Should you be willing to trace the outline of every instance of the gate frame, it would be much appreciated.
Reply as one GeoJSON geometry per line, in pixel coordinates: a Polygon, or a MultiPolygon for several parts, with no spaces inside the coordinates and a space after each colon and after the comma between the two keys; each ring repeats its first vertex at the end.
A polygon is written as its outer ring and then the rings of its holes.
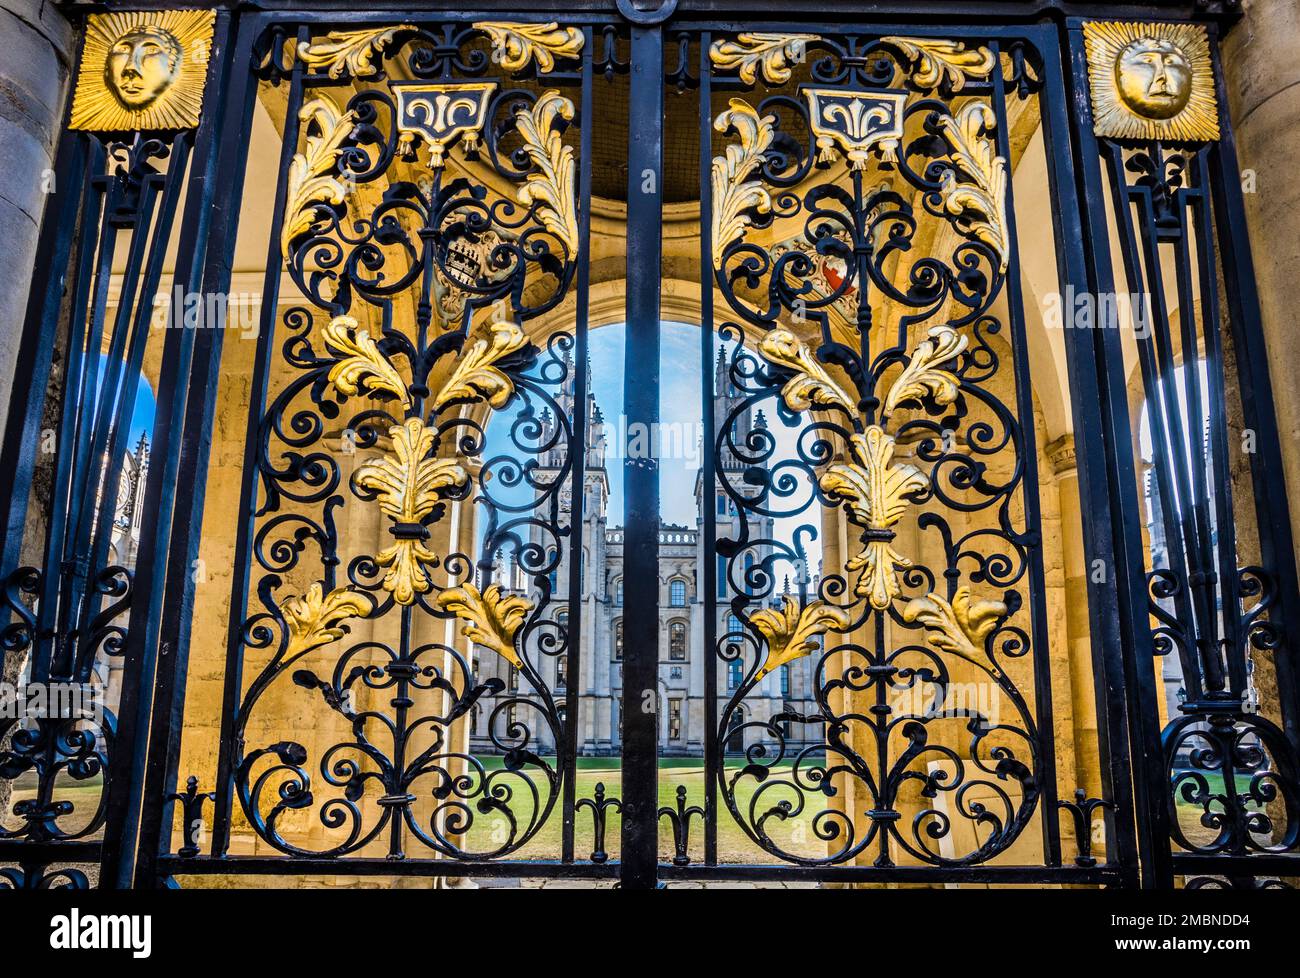
{"type": "MultiPolygon", "coordinates": [[[[601,865],[574,862],[570,834],[560,862],[509,860],[486,863],[238,857],[182,857],[170,852],[184,694],[194,582],[188,570],[198,553],[223,330],[169,330],[159,386],[155,465],[145,499],[163,517],[142,542],[136,584],[145,626],[130,629],[127,666],[150,696],[123,696],[123,740],[116,753],[100,885],[153,887],[181,874],[335,872],[370,875],[620,878],[626,888],[653,888],[663,880],[799,878],[843,882],[877,878],[863,867],[715,866],[716,835],[706,834],[706,864],[681,866],[658,863],[656,713],[642,713],[640,688],[655,689],[657,590],[631,584],[624,619],[650,628],[625,627],[624,723],[624,852],[621,862],[601,865]]],[[[1176,873],[1246,870],[1240,861],[1171,855],[1161,759],[1141,544],[1141,515],[1117,336],[1105,330],[1068,330],[1066,344],[1083,510],[1085,554],[1116,569],[1100,583],[1089,578],[1088,599],[1104,790],[1116,809],[1106,812],[1109,862],[1096,869],[971,867],[953,871],[896,867],[889,874],[896,881],[1051,882],[1168,887],[1176,873]]],[[[816,2],[804,16],[830,34],[856,11],[866,16],[871,30],[949,31],[971,37],[1021,36],[1036,44],[1045,59],[1041,122],[1049,151],[1049,195],[1059,210],[1054,221],[1059,283],[1090,291],[1113,291],[1096,139],[1092,135],[1080,17],[1195,20],[1209,25],[1224,132],[1215,152],[1215,204],[1229,218],[1220,230],[1224,257],[1244,379],[1249,372],[1264,480],[1281,486],[1280,450],[1240,191],[1226,175],[1236,172],[1236,154],[1219,61],[1217,21],[1231,15],[1224,7],[1180,0],[1115,4],[1036,0],[994,0],[975,12],[958,2],[816,2]]],[[[257,81],[250,67],[255,42],[272,23],[343,26],[391,20],[403,13],[458,21],[518,10],[518,4],[481,0],[473,13],[381,0],[364,13],[324,0],[300,7],[289,0],[272,0],[255,9],[241,2],[219,3],[207,104],[196,138],[175,281],[201,281],[204,293],[228,290],[257,81]]],[[[647,382],[627,387],[628,420],[657,421],[661,196],[636,193],[643,170],[653,171],[661,188],[664,81],[660,72],[665,30],[726,31],[769,25],[790,14],[778,0],[716,3],[668,0],[657,16],[618,0],[633,41],[627,268],[629,324],[625,363],[647,382]],[[639,141],[635,121],[657,119],[649,140],[639,141]]],[[[16,477],[7,498],[6,560],[20,548],[45,385],[12,402],[1,460],[16,477]]],[[[655,467],[625,463],[627,568],[657,571],[659,504],[655,467]]],[[[42,288],[34,282],[18,365],[33,378],[48,375],[63,281],[52,275],[42,288]]],[[[1268,494],[1261,546],[1272,549],[1283,586],[1284,618],[1298,622],[1294,553],[1284,493],[1268,494]]],[[[44,221],[38,255],[55,259],[72,249],[77,200],[65,194],[44,221]]],[[[0,860],[48,862],[84,858],[89,847],[0,842],[0,860]]],[[[87,164],[86,140],[65,131],[56,165],[66,187],[87,164]]],[[[554,13],[564,23],[617,22],[609,0],[587,0],[554,13]]],[[[1254,873],[1295,872],[1291,857],[1247,857],[1254,873]]],[[[563,818],[573,821],[573,777],[566,780],[563,818]]],[[[1295,677],[1282,668],[1279,688],[1295,701],[1295,677]]],[[[169,9],[175,3],[145,0],[132,9],[169,9]]],[[[590,105],[590,59],[586,59],[582,98],[590,105]]],[[[706,411],[706,465],[710,460],[712,419],[706,411]]],[[[1299,711],[1292,710],[1286,731],[1295,742],[1299,711]]],[[[590,125],[582,133],[584,162],[590,160],[590,125]]],[[[708,560],[702,574],[710,593],[715,569],[708,560]]],[[[585,291],[588,265],[581,263],[577,288],[585,291]]],[[[705,526],[716,534],[711,507],[705,507],[705,526]]],[[[565,738],[576,748],[576,725],[569,723],[565,738]]],[[[528,9],[528,21],[546,20],[548,13],[528,9]]],[[[589,207],[580,217],[586,242],[589,207]]],[[[712,289],[702,289],[707,315],[712,289]]]]}

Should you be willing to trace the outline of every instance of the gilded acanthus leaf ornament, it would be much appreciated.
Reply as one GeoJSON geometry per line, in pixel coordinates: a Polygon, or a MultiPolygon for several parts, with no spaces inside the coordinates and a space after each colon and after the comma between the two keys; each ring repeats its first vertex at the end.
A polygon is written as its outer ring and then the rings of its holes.
{"type": "Polygon", "coordinates": [[[437,557],[425,544],[428,534],[422,522],[436,507],[440,491],[466,485],[470,476],[456,460],[430,457],[437,437],[436,430],[428,427],[417,417],[389,429],[391,454],[366,461],[358,467],[352,477],[353,486],[373,493],[383,513],[395,521],[390,530],[396,542],[376,555],[378,565],[389,569],[382,583],[399,604],[410,605],[417,595],[428,592],[432,586],[426,566],[436,563],[437,557]]]}
{"type": "Polygon", "coordinates": [[[999,259],[999,272],[1006,272],[1009,262],[1006,209],[1007,161],[997,154],[995,141],[989,134],[995,125],[995,114],[986,102],[970,102],[954,116],[941,116],[939,123],[941,132],[951,148],[952,167],[945,172],[939,192],[944,209],[953,219],[960,232],[987,245],[999,259]]]}
{"type": "Polygon", "coordinates": [[[800,412],[813,408],[840,408],[852,417],[856,415],[856,401],[835,381],[817,360],[810,349],[790,331],[783,328],[776,328],[765,334],[758,344],[759,353],[769,362],[793,372],[793,376],[785,382],[781,392],[786,405],[791,411],[800,412]]]}
{"type": "Polygon", "coordinates": [[[364,391],[374,393],[387,392],[399,399],[404,407],[409,404],[409,392],[406,384],[391,362],[383,355],[367,329],[359,327],[355,319],[344,314],[333,318],[321,332],[328,350],[340,357],[328,372],[328,379],[341,393],[354,396],[364,391]]]}
{"type": "Polygon", "coordinates": [[[973,599],[969,586],[961,586],[955,592],[951,603],[936,592],[910,600],[903,610],[903,619],[908,622],[918,621],[927,628],[929,641],[933,647],[987,667],[988,657],[985,653],[985,641],[1000,619],[1007,614],[1007,606],[1003,601],[973,599]]]}
{"type": "Polygon", "coordinates": [[[749,620],[766,639],[767,651],[765,659],[754,680],[759,681],[767,674],[789,662],[814,652],[819,648],[816,638],[832,628],[847,629],[853,620],[848,611],[828,605],[820,599],[802,607],[788,596],[783,596],[781,609],[768,608],[755,611],[749,620]]]}
{"type": "Polygon", "coordinates": [[[306,103],[299,112],[299,119],[307,130],[314,124],[317,130],[316,134],[307,136],[304,152],[295,154],[289,169],[286,208],[281,237],[282,254],[287,262],[290,257],[292,244],[297,238],[313,230],[321,218],[320,211],[324,206],[341,206],[347,198],[347,186],[334,171],[344,143],[351,134],[356,123],[356,115],[351,111],[340,113],[336,105],[328,98],[319,96],[306,103]]]}
{"type": "Polygon", "coordinates": [[[819,485],[829,498],[842,501],[848,505],[852,521],[865,529],[863,551],[849,560],[845,566],[851,571],[860,571],[854,594],[868,599],[873,609],[884,610],[901,591],[896,569],[912,567],[912,561],[893,550],[894,527],[906,512],[909,496],[918,493],[928,485],[928,477],[911,464],[892,464],[896,440],[877,425],[851,436],[849,447],[853,461],[832,463],[819,479],[819,485]]]}
{"type": "Polygon", "coordinates": [[[883,414],[889,416],[901,403],[918,402],[928,394],[941,407],[955,402],[958,394],[958,378],[950,371],[942,367],[966,349],[968,338],[945,324],[929,329],[929,338],[919,343],[911,355],[911,360],[892,385],[883,405],[883,414]]]}
{"type": "Polygon", "coordinates": [[[715,68],[725,70],[738,69],[738,76],[743,83],[751,85],[756,82],[757,72],[761,69],[763,80],[772,85],[783,85],[792,78],[792,65],[804,61],[807,45],[818,41],[820,36],[813,34],[754,32],[739,33],[736,40],[717,40],[710,47],[710,61],[715,68]]]}
{"type": "Polygon", "coordinates": [[[934,89],[942,85],[951,93],[960,92],[968,79],[987,80],[996,66],[996,60],[991,50],[983,46],[967,47],[963,42],[949,39],[889,36],[881,38],[881,42],[897,50],[910,67],[910,81],[921,89],[934,89]]]}
{"type": "Polygon", "coordinates": [[[365,617],[373,610],[374,604],[369,596],[346,587],[337,588],[325,594],[321,583],[312,583],[305,595],[285,598],[280,604],[287,631],[285,660],[292,660],[314,649],[340,639],[348,630],[343,623],[349,618],[365,617]]]}
{"type": "Polygon", "coordinates": [[[760,180],[751,180],[750,176],[761,164],[774,138],[775,117],[771,115],[760,117],[756,109],[742,99],[731,99],[727,110],[720,113],[714,122],[714,129],[722,134],[734,128],[740,143],[727,146],[724,156],[713,158],[711,170],[711,188],[713,205],[712,238],[714,267],[720,267],[725,249],[743,234],[750,221],[748,213],[751,209],[759,214],[770,213],[772,206],[771,196],[760,180]]]}
{"type": "Polygon", "coordinates": [[[462,632],[465,638],[497,653],[517,668],[522,668],[524,664],[515,646],[515,638],[532,607],[529,601],[522,596],[507,596],[499,585],[493,584],[481,593],[472,583],[443,590],[435,601],[440,610],[454,614],[464,621],[462,632]]]}
{"type": "Polygon", "coordinates": [[[575,27],[561,27],[555,22],[540,24],[505,22],[477,22],[473,26],[489,35],[494,47],[493,59],[506,71],[515,72],[522,70],[532,61],[536,60],[538,72],[545,75],[554,69],[556,57],[575,59],[580,56],[584,45],[584,34],[575,27]]]}
{"type": "Polygon", "coordinates": [[[325,72],[332,79],[373,77],[378,71],[374,58],[384,52],[397,33],[417,30],[411,23],[392,26],[352,31],[331,31],[322,39],[300,42],[297,47],[297,55],[300,61],[314,72],[325,72]]]}
{"type": "Polygon", "coordinates": [[[524,348],[529,341],[519,325],[501,320],[490,325],[491,337],[477,340],[467,349],[462,352],[451,375],[433,401],[433,408],[436,412],[452,401],[484,398],[493,409],[505,407],[515,389],[513,380],[495,364],[502,359],[524,348]]]}
{"type": "Polygon", "coordinates": [[[521,109],[516,115],[518,130],[523,139],[523,148],[534,165],[525,182],[517,191],[517,201],[526,208],[537,204],[537,216],[547,230],[563,243],[570,261],[576,256],[578,247],[574,151],[562,142],[560,121],[567,122],[574,118],[574,104],[557,91],[551,90],[542,94],[531,109],[521,109]]]}

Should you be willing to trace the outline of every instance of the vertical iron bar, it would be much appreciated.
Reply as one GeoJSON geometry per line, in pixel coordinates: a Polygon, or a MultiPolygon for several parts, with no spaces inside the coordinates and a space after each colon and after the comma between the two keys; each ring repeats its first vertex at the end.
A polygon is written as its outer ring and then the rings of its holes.
{"type": "Polygon", "coordinates": [[[590,26],[584,28],[580,121],[579,252],[576,258],[575,334],[576,338],[572,464],[570,519],[571,533],[568,591],[569,616],[567,624],[565,714],[564,736],[566,748],[565,780],[562,807],[562,860],[573,861],[576,808],[576,780],[582,656],[583,570],[584,553],[582,539],[585,510],[585,487],[588,392],[588,312],[590,269],[590,230],[592,163],[592,132],[595,122],[593,91],[594,36],[590,26]]]}
{"type": "Polygon", "coordinates": [[[624,445],[624,578],[632,587],[625,588],[622,753],[623,791],[621,877],[624,889],[651,889],[657,885],[657,771],[659,594],[658,541],[660,514],[657,431],[659,418],[660,358],[660,283],[662,200],[663,40],[661,26],[631,26],[631,76],[628,137],[627,312],[624,377],[636,380],[625,384],[624,407],[628,433],[645,431],[650,457],[634,458],[624,445]]]}
{"type": "MultiPolygon", "coordinates": [[[[300,127],[298,116],[303,96],[303,64],[295,58],[288,86],[286,121],[277,173],[279,177],[269,236],[257,346],[250,385],[247,434],[241,472],[241,489],[228,623],[217,779],[211,853],[215,856],[225,855],[228,846],[232,808],[234,739],[243,688],[243,628],[248,606],[248,591],[258,494],[258,435],[269,382],[270,361],[273,356],[281,270],[284,259],[280,252],[280,238],[287,193],[286,175],[297,148],[300,127]]],[[[297,43],[307,40],[306,28],[298,29],[297,43]]],[[[243,68],[251,73],[251,62],[243,68]]]]}
{"type": "MultiPolygon", "coordinates": [[[[181,336],[164,350],[164,370],[170,369],[184,388],[169,406],[168,439],[176,438],[176,446],[167,445],[164,486],[187,486],[190,490],[176,495],[170,534],[138,565],[154,589],[162,589],[161,613],[151,617],[153,635],[146,637],[147,647],[160,649],[148,735],[149,745],[133,885],[143,888],[157,886],[156,859],[170,844],[167,796],[174,792],[181,741],[195,580],[191,570],[199,553],[211,439],[212,420],[225,331],[223,322],[201,330],[173,329],[181,336]]],[[[254,88],[250,72],[235,70],[247,64],[253,32],[246,28],[235,45],[236,26],[223,23],[224,13],[218,18],[214,58],[220,57],[220,98],[213,98],[209,129],[196,153],[196,169],[201,168],[203,185],[215,188],[191,223],[199,245],[192,253],[186,271],[187,283],[201,282],[204,295],[227,291],[245,172],[246,139],[251,123],[254,88]],[[218,173],[231,174],[228,180],[216,181],[218,173]]],[[[151,486],[146,495],[146,512],[152,503],[151,486]]]]}
{"type": "MultiPolygon", "coordinates": [[[[1115,505],[1122,488],[1110,464],[1115,439],[1120,436],[1112,428],[1106,403],[1123,402],[1123,390],[1108,391],[1103,351],[1099,347],[1097,331],[1065,329],[1064,336],[1079,485],[1083,539],[1087,564],[1089,632],[1092,650],[1094,695],[1098,713],[1098,759],[1103,797],[1115,807],[1106,813],[1108,864],[1119,866],[1123,886],[1137,886],[1139,869],[1127,717],[1123,643],[1132,641],[1131,618],[1114,613],[1128,599],[1118,573],[1094,574],[1097,564],[1109,571],[1119,567],[1124,557],[1116,552],[1126,541],[1121,531],[1126,514],[1115,505]]],[[[1057,39],[1043,34],[1045,82],[1042,113],[1050,194],[1058,215],[1053,227],[1058,279],[1063,289],[1090,291],[1097,268],[1092,252],[1078,246],[1105,217],[1097,178],[1089,181],[1078,142],[1091,119],[1085,115],[1078,131],[1071,128],[1087,106],[1088,93],[1075,84],[1066,92],[1064,76],[1087,78],[1082,49],[1065,30],[1057,39]]]]}
{"type": "MultiPolygon", "coordinates": [[[[1215,487],[1214,518],[1216,527],[1217,567],[1228,651],[1230,673],[1235,675],[1233,663],[1239,661],[1239,672],[1244,673],[1244,637],[1241,633],[1239,589],[1235,533],[1223,532],[1222,528],[1234,529],[1236,517],[1228,458],[1226,375],[1223,348],[1220,336],[1222,303],[1218,292],[1218,259],[1210,204],[1208,151],[1203,150],[1194,157],[1194,183],[1197,190],[1190,203],[1195,228],[1202,330],[1205,348],[1207,391],[1211,429],[1212,482],[1215,487]]],[[[1241,689],[1245,688],[1245,675],[1238,675],[1236,681],[1241,689]]]]}
{"type": "MultiPolygon", "coordinates": [[[[1009,315],[1017,414],[1021,421],[1024,516],[1029,539],[1027,556],[1034,671],[1035,709],[1043,775],[1042,796],[1043,812],[1057,812],[1057,785],[1050,648],[1044,603],[1046,588],[1042,556],[1042,531],[1033,392],[1030,374],[1012,181],[1007,179],[1005,209],[1007,216],[1008,271],[1005,284],[1009,315]]],[[[1000,44],[991,44],[996,69],[992,73],[998,154],[1010,164],[1010,154],[1005,85],[1000,65],[1000,44]]],[[[1042,820],[1045,858],[1048,865],[1061,865],[1060,820],[1051,816],[1042,820]]]]}
{"type": "Polygon", "coordinates": [[[718,784],[721,743],[718,729],[717,634],[716,501],[718,482],[715,451],[716,393],[714,389],[715,337],[713,304],[712,231],[712,197],[709,190],[712,161],[712,132],[710,32],[703,32],[699,39],[700,71],[699,98],[700,149],[699,166],[700,208],[700,317],[702,421],[702,478],[705,491],[700,492],[703,523],[702,557],[703,591],[704,750],[705,780],[704,859],[707,866],[717,863],[718,784]]]}
{"type": "MultiPolygon", "coordinates": [[[[94,176],[103,158],[98,142],[83,133],[66,132],[56,153],[55,186],[64,189],[57,196],[57,207],[46,213],[38,246],[22,341],[19,346],[14,375],[30,385],[27,397],[15,397],[9,402],[0,467],[8,476],[9,487],[3,499],[7,507],[5,523],[0,528],[0,558],[4,571],[12,571],[22,559],[29,496],[40,447],[40,430],[64,305],[63,295],[71,275],[74,292],[88,252],[93,253],[93,236],[87,241],[87,228],[97,227],[99,194],[94,176]],[[43,285],[36,278],[45,274],[43,285]]],[[[0,667],[3,663],[4,648],[0,645],[0,667]]]]}
{"type": "MultiPolygon", "coordinates": [[[[143,220],[135,229],[135,235],[152,239],[138,297],[139,308],[132,317],[132,303],[122,302],[117,330],[134,330],[119,369],[120,389],[114,394],[99,393],[99,416],[91,460],[95,473],[88,485],[89,496],[81,502],[83,528],[76,547],[77,559],[85,563],[87,577],[98,573],[107,555],[121,463],[118,453],[126,453],[125,429],[129,426],[150,328],[151,314],[174,219],[188,171],[190,134],[179,133],[173,142],[162,205],[156,227],[143,220]],[[124,326],[122,312],[133,326],[124,326]]],[[[132,851],[145,756],[147,715],[152,700],[148,693],[155,661],[153,648],[140,640],[158,613],[151,589],[138,590],[138,578],[132,582],[132,596],[123,654],[124,669],[114,746],[105,772],[106,812],[99,882],[104,889],[126,885],[118,875],[119,857],[132,851]]],[[[99,600],[83,579],[82,611],[72,606],[71,615],[80,615],[77,627],[77,673],[90,672],[95,654],[89,628],[99,600]]],[[[160,512],[158,519],[148,520],[141,528],[140,553],[147,553],[166,531],[165,515],[160,512]]],[[[165,395],[175,380],[165,372],[160,374],[159,395],[165,395]]],[[[165,413],[158,413],[155,434],[168,423],[165,413]]],[[[166,488],[156,471],[146,483],[166,488]]],[[[62,596],[70,605],[76,600],[74,588],[72,597],[62,596]]],[[[123,301],[129,291],[124,284],[123,301]]]]}
{"type": "MultiPolygon", "coordinates": [[[[1080,492],[1088,502],[1084,513],[1111,521],[1109,536],[1097,532],[1089,557],[1103,561],[1104,581],[1099,584],[1089,575],[1101,613],[1091,621],[1094,656],[1099,658],[1105,682],[1097,685],[1099,713],[1116,726],[1110,732],[1110,762],[1116,812],[1109,825],[1122,834],[1121,866],[1127,886],[1139,882],[1133,875],[1131,837],[1136,843],[1136,857],[1143,887],[1171,887],[1172,874],[1166,809],[1167,782],[1162,755],[1146,589],[1141,506],[1133,454],[1122,349],[1117,331],[1108,329],[1066,330],[1067,339],[1092,346],[1096,378],[1083,377],[1084,371],[1071,371],[1071,386],[1076,407],[1076,425],[1100,420],[1103,448],[1099,458],[1091,451],[1088,462],[1104,467],[1107,476],[1104,494],[1086,467],[1079,466],[1080,492]],[[1131,816],[1125,808],[1130,767],[1133,793],[1131,816]],[[1095,419],[1093,405],[1100,404],[1102,417],[1095,419]],[[1128,731],[1127,759],[1121,734],[1128,731]]],[[[1080,239],[1094,295],[1115,292],[1099,148],[1093,132],[1081,22],[1073,19],[1068,25],[1075,146],[1076,192],[1084,221],[1080,235],[1057,245],[1074,261],[1080,239]]],[[[1074,368],[1079,357],[1068,354],[1067,363],[1074,368]]]]}
{"type": "Polygon", "coordinates": [[[1300,753],[1300,679],[1295,665],[1300,642],[1300,596],[1279,434],[1251,251],[1242,196],[1235,138],[1227,113],[1228,103],[1216,38],[1212,34],[1211,50],[1215,65],[1216,91],[1225,121],[1220,140],[1211,150],[1209,170],[1214,214],[1223,264],[1223,277],[1238,371],[1238,381],[1245,425],[1256,433],[1256,451],[1250,456],[1262,565],[1276,576],[1283,646],[1273,654],[1285,733],[1293,749],[1300,753]]]}

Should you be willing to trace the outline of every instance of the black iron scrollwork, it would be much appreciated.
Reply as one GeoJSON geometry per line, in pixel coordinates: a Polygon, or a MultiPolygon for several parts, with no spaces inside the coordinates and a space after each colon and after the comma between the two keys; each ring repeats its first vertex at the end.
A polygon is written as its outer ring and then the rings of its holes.
{"type": "MultiPolygon", "coordinates": [[[[310,303],[283,311],[280,361],[289,374],[253,428],[261,500],[252,546],[258,610],[237,626],[246,652],[265,662],[244,693],[235,729],[234,783],[243,811],[259,836],[289,855],[348,856],[376,842],[401,859],[410,842],[449,857],[478,861],[515,852],[537,834],[559,799],[565,760],[562,708],[538,667],[544,659],[565,654],[569,637],[554,615],[550,578],[571,536],[560,494],[570,471],[572,420],[561,396],[573,386],[572,335],[560,332],[535,345],[523,326],[563,301],[574,273],[577,245],[574,154],[564,135],[577,110],[559,88],[511,87],[468,28],[404,28],[368,34],[373,60],[343,63],[383,81],[398,60],[416,80],[357,91],[341,106],[331,91],[329,57],[339,45],[299,46],[315,72],[301,108],[304,149],[291,173],[281,236],[290,275],[310,303]],[[268,724],[267,695],[287,696],[295,687],[311,697],[302,711],[335,716],[349,735],[320,752],[293,738],[251,746],[268,724]],[[356,534],[340,534],[339,519],[369,506],[384,514],[387,542],[374,552],[355,552],[356,534]],[[452,737],[485,696],[493,698],[485,729],[501,764],[474,755],[452,737]],[[464,549],[448,525],[453,510],[467,520],[472,505],[481,529],[480,558],[464,549]],[[508,692],[501,678],[477,679],[476,654],[504,659],[521,682],[508,692]],[[498,553],[528,581],[522,594],[498,582],[498,553]],[[496,454],[486,426],[495,411],[505,434],[496,454]],[[444,628],[462,629],[464,643],[441,638],[444,628]],[[540,456],[556,461],[557,472],[538,473],[540,456]],[[304,594],[289,582],[316,580],[304,594]]],[[[558,69],[544,75],[547,86],[573,80],[558,69]]],[[[537,77],[536,64],[525,60],[516,74],[537,77]]]]}
{"type": "MultiPolygon", "coordinates": [[[[798,38],[812,83],[839,87],[732,103],[713,125],[730,143],[713,165],[714,286],[736,319],[719,327],[725,349],[719,381],[729,406],[718,422],[715,471],[729,502],[742,516],[738,535],[718,539],[732,615],[740,622],[717,641],[720,661],[742,665],[743,677],[721,710],[717,738],[745,743],[743,765],[719,772],[721,801],[752,840],[769,853],[800,864],[845,862],[875,847],[877,865],[891,865],[897,850],[936,866],[980,863],[1006,850],[1030,822],[1043,789],[1039,727],[1016,678],[1045,652],[1030,634],[1045,612],[1029,581],[1041,564],[1039,527],[1019,505],[1036,491],[1029,404],[1004,399],[1013,366],[994,303],[1003,292],[1010,261],[1006,171],[990,79],[997,58],[980,45],[896,38],[798,38]],[[813,659],[812,711],[745,719],[746,699],[770,671],[805,654],[813,659]],[[806,543],[819,537],[823,513],[844,507],[853,551],[821,577],[814,593],[778,595],[778,581],[806,578],[806,543]],[[932,568],[902,550],[896,525],[914,510],[917,532],[931,538],[943,562],[932,568]],[[870,107],[873,91],[899,107],[895,123],[871,129],[857,120],[851,102],[870,107]],[[790,845],[776,829],[801,818],[827,849],[820,857],[790,845]],[[962,680],[973,678],[994,694],[1000,713],[957,699],[962,680]],[[850,781],[865,799],[866,827],[831,802],[850,781]],[[910,254],[937,226],[953,237],[952,254],[910,254]],[[888,328],[873,327],[872,294],[899,312],[888,328]],[[777,425],[793,432],[793,452],[782,449],[777,425]],[[782,540],[765,528],[801,520],[782,540]],[[946,95],[975,95],[957,109],[946,95]],[[969,825],[969,845],[953,830],[969,825]]],[[[713,61],[774,82],[789,80],[794,48],[769,44],[761,58],[737,42],[721,42],[713,61]]],[[[1022,48],[1013,62],[1018,87],[1030,94],[1037,65],[1022,48]]]]}

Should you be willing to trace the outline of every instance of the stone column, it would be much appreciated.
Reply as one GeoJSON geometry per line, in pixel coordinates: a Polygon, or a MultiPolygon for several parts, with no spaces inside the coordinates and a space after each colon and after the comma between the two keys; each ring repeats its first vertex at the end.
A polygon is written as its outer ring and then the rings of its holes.
{"type": "MultiPolygon", "coordinates": [[[[1244,18],[1231,29],[1221,48],[1225,79],[1243,177],[1244,198],[1278,425],[1293,535],[1300,535],[1300,455],[1300,376],[1293,367],[1300,355],[1300,336],[1291,296],[1300,273],[1300,176],[1293,163],[1300,146],[1300,27],[1300,7],[1292,0],[1243,0],[1244,18]]],[[[1254,679],[1260,701],[1260,712],[1276,722],[1281,719],[1278,683],[1271,654],[1256,654],[1254,679]]],[[[1231,452],[1233,493],[1238,513],[1253,512],[1247,458],[1231,452]]],[[[1238,520],[1238,550],[1247,556],[1259,553],[1256,529],[1248,520],[1238,520]]],[[[1229,414],[1230,446],[1242,420],[1229,414]]],[[[1224,369],[1235,370],[1231,360],[1224,369]]]]}
{"type": "MultiPolygon", "coordinates": [[[[14,379],[12,374],[23,326],[41,219],[50,193],[65,189],[53,186],[53,156],[67,91],[74,37],[70,25],[52,3],[42,0],[0,0],[0,34],[4,39],[4,56],[0,60],[0,223],[6,230],[0,238],[0,268],[5,268],[4,287],[0,291],[0,403],[8,404],[14,379]]],[[[0,414],[0,431],[5,417],[0,414]]]]}
{"type": "MultiPolygon", "coordinates": [[[[13,390],[13,372],[23,328],[41,219],[50,193],[59,189],[53,183],[53,154],[67,89],[73,33],[63,15],[45,0],[0,0],[0,34],[5,40],[5,54],[0,60],[0,224],[6,231],[0,238],[0,267],[5,270],[0,296],[0,404],[7,407],[13,390]]],[[[17,683],[27,656],[11,655],[4,660],[1,681],[17,683]]],[[[13,782],[0,779],[0,811],[7,810],[13,782]]],[[[0,438],[6,422],[7,410],[0,413],[0,438]]]]}
{"type": "MultiPolygon", "coordinates": [[[[1243,0],[1244,18],[1229,31],[1221,50],[1241,169],[1244,174],[1245,203],[1280,433],[1289,498],[1300,498],[1300,376],[1292,367],[1300,356],[1300,339],[1291,298],[1296,280],[1300,279],[1300,176],[1293,163],[1300,146],[1300,69],[1300,6],[1292,0],[1243,0]]],[[[1293,532],[1300,539],[1300,505],[1290,511],[1293,532]]]]}
{"type": "MultiPolygon", "coordinates": [[[[1059,504],[1068,654],[1068,679],[1071,701],[1071,719],[1073,735],[1074,783],[1063,788],[1083,787],[1090,797],[1100,797],[1100,774],[1098,754],[1098,726],[1094,687],[1087,598],[1087,569],[1082,534],[1081,509],[1073,435],[1067,434],[1047,445],[1046,452],[1056,478],[1059,504]]],[[[1053,680],[1060,685],[1067,682],[1067,675],[1056,675],[1053,680]]],[[[1063,797],[1069,797],[1069,791],[1063,791],[1063,797]]]]}

